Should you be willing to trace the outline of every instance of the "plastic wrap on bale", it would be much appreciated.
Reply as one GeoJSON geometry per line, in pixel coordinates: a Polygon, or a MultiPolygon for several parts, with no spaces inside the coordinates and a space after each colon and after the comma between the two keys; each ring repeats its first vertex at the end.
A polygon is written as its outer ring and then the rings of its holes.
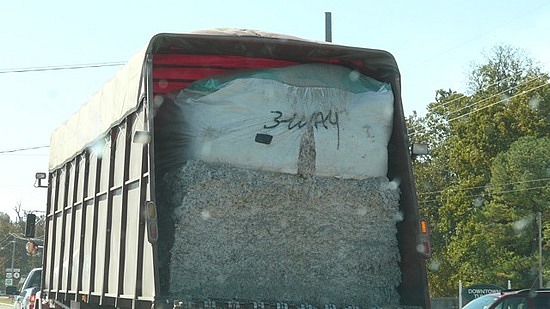
{"type": "Polygon", "coordinates": [[[156,129],[162,139],[157,140],[157,160],[159,169],[163,171],[188,160],[200,160],[213,163],[227,163],[240,167],[293,174],[297,173],[301,139],[308,128],[312,128],[315,140],[315,176],[360,179],[364,178],[386,176],[388,164],[387,145],[391,134],[393,111],[393,96],[390,85],[375,80],[345,67],[323,64],[308,64],[274,69],[253,70],[227,76],[220,76],[198,81],[178,93],[175,100],[165,99],[159,110],[162,124],[156,129]]]}

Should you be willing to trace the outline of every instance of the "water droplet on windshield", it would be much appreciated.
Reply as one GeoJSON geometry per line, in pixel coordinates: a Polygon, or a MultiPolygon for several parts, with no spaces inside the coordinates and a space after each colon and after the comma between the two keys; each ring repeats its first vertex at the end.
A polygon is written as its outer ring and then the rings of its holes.
{"type": "Polygon", "coordinates": [[[478,208],[483,206],[483,198],[481,197],[477,197],[473,199],[472,204],[473,206],[478,208]]]}
{"type": "Polygon", "coordinates": [[[400,184],[400,179],[398,178],[396,178],[394,179],[388,183],[388,189],[390,190],[394,190],[398,189],[398,188],[400,184]]]}
{"type": "Polygon", "coordinates": [[[211,215],[209,211],[207,210],[203,210],[201,213],[201,217],[203,220],[207,220],[211,218],[211,215]]]}
{"type": "Polygon", "coordinates": [[[404,217],[404,216],[403,212],[399,211],[395,213],[395,217],[394,217],[397,222],[403,221],[404,217]]]}
{"type": "Polygon", "coordinates": [[[438,271],[440,269],[441,263],[437,260],[433,259],[435,260],[430,260],[430,261],[427,266],[428,266],[428,269],[432,271],[438,271]]]}
{"type": "Polygon", "coordinates": [[[351,81],[357,81],[359,79],[360,75],[361,74],[357,71],[353,71],[349,73],[349,77],[351,81]]]}
{"type": "Polygon", "coordinates": [[[168,81],[165,79],[163,79],[159,81],[158,84],[158,85],[160,89],[166,89],[168,86],[168,81]]]}
{"type": "Polygon", "coordinates": [[[534,110],[538,110],[540,107],[540,99],[537,97],[531,97],[528,104],[531,109],[534,110]]]}
{"type": "Polygon", "coordinates": [[[533,219],[533,216],[527,216],[513,223],[513,228],[516,233],[519,233],[529,226],[533,219]]]}

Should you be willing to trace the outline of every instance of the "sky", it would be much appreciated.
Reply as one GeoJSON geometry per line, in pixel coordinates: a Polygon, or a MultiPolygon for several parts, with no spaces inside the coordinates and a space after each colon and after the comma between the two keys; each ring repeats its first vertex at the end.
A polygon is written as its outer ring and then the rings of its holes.
{"type": "Polygon", "coordinates": [[[325,40],[325,12],[332,12],[332,40],[334,44],[386,50],[394,55],[400,68],[404,109],[407,116],[415,111],[422,115],[438,89],[450,89],[462,92],[467,91],[467,77],[473,65],[481,63],[495,46],[508,45],[522,49],[539,64],[544,71],[550,72],[550,0],[465,0],[461,1],[409,0],[379,1],[349,0],[328,1],[322,0],[236,1],[158,0],[108,1],[23,0],[3,2],[0,21],[0,91],[1,95],[0,148],[0,210],[15,219],[15,207],[39,213],[45,211],[47,189],[34,187],[35,172],[47,172],[50,134],[70,116],[109,80],[125,61],[146,46],[151,37],[158,33],[177,33],[216,28],[244,28],[285,34],[318,41],[325,40]],[[71,68],[82,64],[89,68],[71,68]]]}

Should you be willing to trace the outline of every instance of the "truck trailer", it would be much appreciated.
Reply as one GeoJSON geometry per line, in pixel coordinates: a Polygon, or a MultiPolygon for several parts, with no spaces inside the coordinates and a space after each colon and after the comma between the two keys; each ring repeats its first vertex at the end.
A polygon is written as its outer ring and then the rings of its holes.
{"type": "Polygon", "coordinates": [[[55,130],[51,136],[41,301],[42,307],[107,308],[383,308],[430,308],[425,260],[430,253],[426,222],[420,219],[413,176],[411,156],[401,98],[400,73],[394,57],[386,51],[339,45],[253,30],[221,29],[179,34],[159,33],[67,121],[55,130]]]}

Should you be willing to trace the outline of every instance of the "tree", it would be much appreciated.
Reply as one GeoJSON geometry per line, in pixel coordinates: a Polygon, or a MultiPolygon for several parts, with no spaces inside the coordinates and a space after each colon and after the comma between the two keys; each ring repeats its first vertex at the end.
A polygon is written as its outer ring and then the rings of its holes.
{"type": "MultiPolygon", "coordinates": [[[[538,255],[538,224],[535,219],[537,213],[543,213],[544,231],[550,231],[550,217],[548,201],[550,201],[550,137],[536,137],[530,136],[521,138],[512,144],[509,150],[498,155],[493,162],[491,170],[491,186],[487,189],[491,202],[485,210],[492,220],[508,230],[508,233],[502,235],[500,239],[492,239],[494,243],[502,247],[511,248],[516,255],[516,264],[504,263],[498,266],[503,267],[502,272],[514,273],[521,269],[524,276],[519,282],[523,285],[531,285],[537,278],[536,274],[538,255]]],[[[550,233],[545,233],[545,244],[550,240],[550,233]]],[[[545,273],[548,280],[550,272],[550,267],[545,273]]],[[[550,257],[547,252],[546,256],[550,257]]]]}
{"type": "MultiPolygon", "coordinates": [[[[26,251],[25,246],[28,240],[21,236],[25,225],[25,221],[16,222],[12,222],[9,215],[0,212],[0,269],[3,269],[0,273],[0,278],[4,283],[4,270],[7,268],[11,268],[13,260],[14,268],[17,268],[21,270],[20,275],[25,276],[32,268],[40,267],[41,263],[41,256],[29,256],[26,251]]],[[[43,238],[44,223],[44,218],[42,215],[37,221],[37,241],[41,243],[40,239],[43,238]]]]}
{"type": "Polygon", "coordinates": [[[485,59],[486,63],[474,66],[468,82],[469,90],[473,93],[484,95],[486,91],[489,94],[499,93],[504,95],[511,96],[517,92],[520,85],[529,81],[529,77],[539,75],[540,69],[535,66],[532,59],[528,57],[523,50],[507,45],[500,45],[494,47],[491,52],[485,59]]]}
{"type": "Polygon", "coordinates": [[[413,135],[410,140],[430,143],[431,156],[414,164],[415,173],[421,209],[431,221],[432,231],[433,259],[439,267],[429,272],[431,294],[435,296],[446,296],[454,294],[459,279],[466,283],[477,283],[481,280],[503,284],[510,278],[523,282],[530,276],[520,264],[527,262],[522,258],[520,236],[516,235],[518,246],[505,246],[506,250],[500,251],[498,246],[510,240],[509,233],[513,233],[512,225],[522,215],[508,205],[494,203],[494,192],[489,190],[494,182],[492,168],[494,162],[499,155],[508,151],[514,142],[525,136],[540,138],[550,134],[550,88],[547,74],[542,73],[520,50],[507,46],[497,46],[483,64],[475,66],[470,74],[469,93],[463,94],[450,90],[439,90],[436,94],[436,101],[428,105],[428,114],[423,118],[414,114],[408,120],[413,135]],[[511,273],[491,267],[496,263],[508,265],[506,269],[518,270],[511,273]],[[499,211],[505,217],[498,217],[499,211]]]}

